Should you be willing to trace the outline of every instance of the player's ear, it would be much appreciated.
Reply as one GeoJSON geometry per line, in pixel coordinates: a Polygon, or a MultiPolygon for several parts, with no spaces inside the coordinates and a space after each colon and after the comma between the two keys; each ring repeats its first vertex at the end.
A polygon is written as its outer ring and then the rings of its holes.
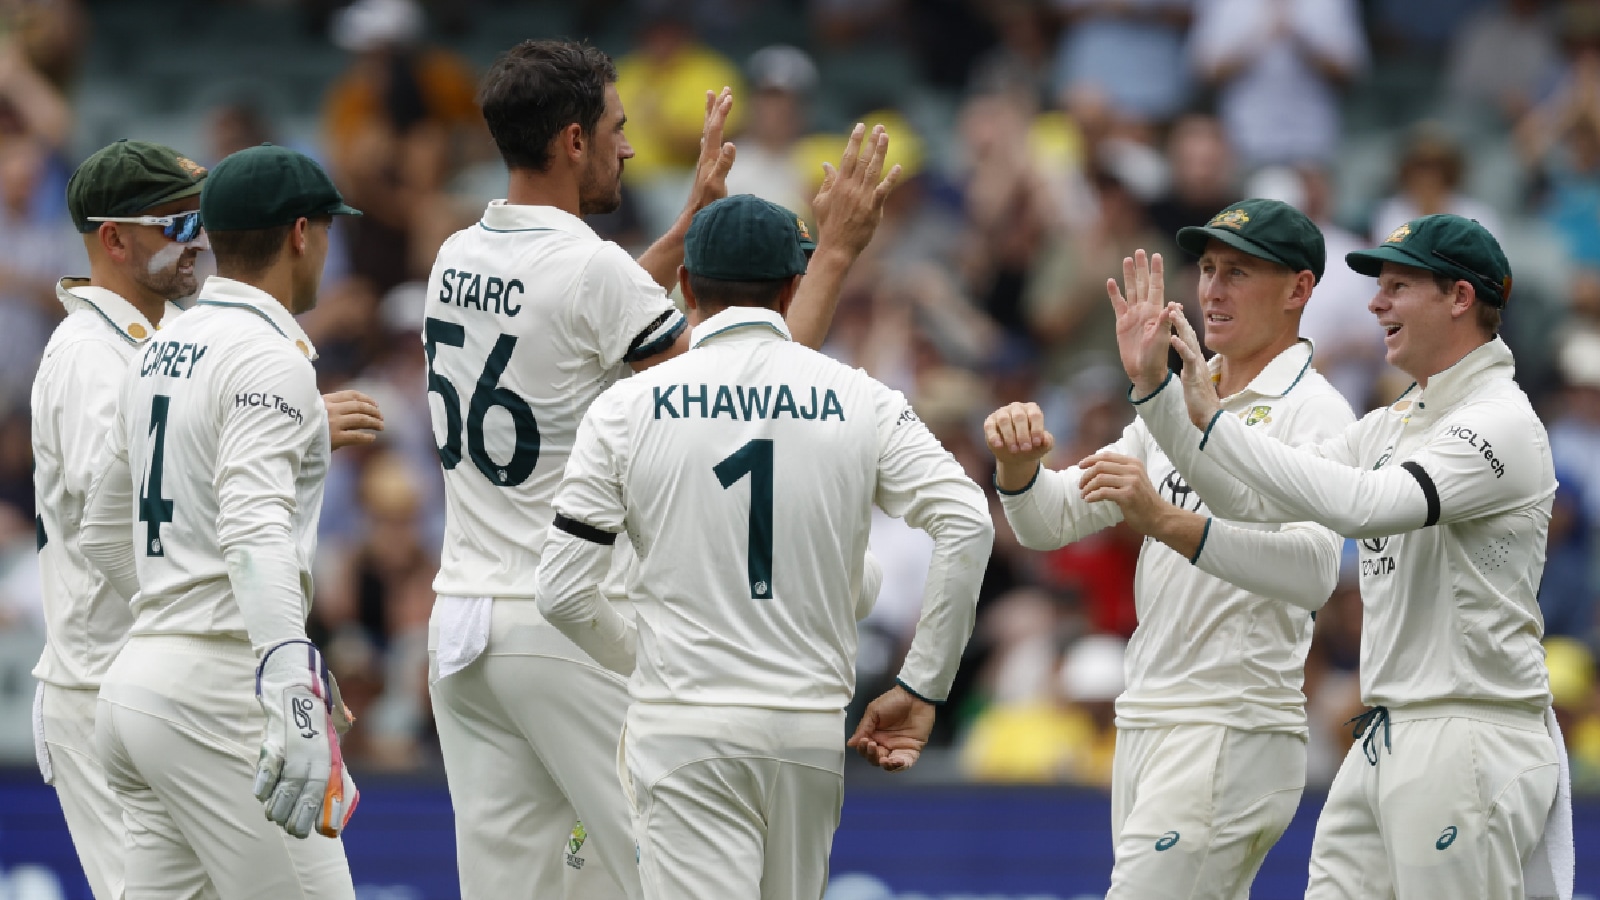
{"type": "Polygon", "coordinates": [[[800,273],[791,277],[788,282],[781,290],[777,299],[777,312],[782,316],[786,317],[790,307],[798,291],[801,280],[804,276],[800,273]]]}
{"type": "Polygon", "coordinates": [[[686,267],[680,264],[677,271],[677,282],[684,299],[687,310],[695,310],[699,308],[699,303],[692,290],[689,283],[689,273],[686,267]]]}
{"type": "Polygon", "coordinates": [[[129,258],[130,249],[124,238],[124,234],[116,223],[102,222],[94,234],[94,238],[111,259],[118,262],[124,262],[129,258]]]}
{"type": "Polygon", "coordinates": [[[1316,276],[1309,270],[1302,270],[1293,274],[1294,280],[1285,304],[1286,308],[1292,310],[1299,310],[1304,308],[1311,298],[1316,282],[1316,276]]]}
{"type": "Polygon", "coordinates": [[[291,231],[290,239],[292,247],[297,254],[304,254],[308,247],[308,232],[310,225],[310,220],[304,216],[296,219],[291,231]]]}
{"type": "Polygon", "coordinates": [[[560,153],[570,160],[577,161],[582,158],[588,148],[589,136],[585,134],[580,124],[575,122],[570,124],[557,133],[555,140],[560,153]]]}

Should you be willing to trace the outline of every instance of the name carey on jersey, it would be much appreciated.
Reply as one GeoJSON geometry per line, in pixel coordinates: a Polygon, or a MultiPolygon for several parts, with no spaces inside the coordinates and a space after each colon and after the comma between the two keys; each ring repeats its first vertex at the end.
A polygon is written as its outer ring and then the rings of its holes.
{"type": "Polygon", "coordinates": [[[140,369],[141,378],[159,375],[176,378],[191,378],[196,366],[209,349],[206,345],[191,342],[151,341],[144,352],[140,369]]]}
{"type": "Polygon", "coordinates": [[[654,419],[692,418],[713,419],[724,416],[732,420],[743,421],[777,419],[786,414],[792,419],[826,421],[833,417],[845,421],[845,412],[835,390],[812,386],[795,389],[786,384],[753,386],[735,385],[710,385],[702,383],[659,386],[653,387],[654,419]]]}

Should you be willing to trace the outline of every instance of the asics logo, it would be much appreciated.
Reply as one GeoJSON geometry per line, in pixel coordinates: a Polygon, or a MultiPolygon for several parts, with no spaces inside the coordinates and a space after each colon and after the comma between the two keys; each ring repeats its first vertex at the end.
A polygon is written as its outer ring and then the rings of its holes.
{"type": "Polygon", "coordinates": [[[1458,834],[1458,828],[1452,825],[1446,828],[1436,842],[1436,849],[1442,851],[1448,848],[1454,841],[1458,834]]]}
{"type": "Polygon", "coordinates": [[[1178,843],[1180,839],[1180,834],[1176,831],[1169,831],[1161,836],[1155,843],[1155,851],[1165,851],[1178,843]]]}

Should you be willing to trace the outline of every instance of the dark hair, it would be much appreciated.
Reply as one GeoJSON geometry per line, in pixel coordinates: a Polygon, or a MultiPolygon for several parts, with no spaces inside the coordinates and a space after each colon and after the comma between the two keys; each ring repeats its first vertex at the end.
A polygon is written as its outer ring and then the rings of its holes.
{"type": "Polygon", "coordinates": [[[262,273],[276,261],[294,225],[290,224],[263,229],[208,232],[207,237],[220,274],[252,276],[262,273]]]}
{"type": "MultiPolygon", "coordinates": [[[[1502,325],[1502,316],[1501,309],[1495,306],[1479,294],[1477,287],[1473,285],[1475,294],[1477,322],[1481,330],[1491,337],[1498,334],[1502,325]]],[[[1450,275],[1433,273],[1433,279],[1438,290],[1447,296],[1453,295],[1456,282],[1463,280],[1450,275]]]]}
{"type": "Polygon", "coordinates": [[[718,309],[736,306],[774,309],[780,294],[791,279],[740,281],[723,280],[697,275],[691,272],[688,276],[688,284],[698,304],[704,309],[718,309]]]}
{"type": "Polygon", "coordinates": [[[496,146],[509,168],[544,171],[550,163],[550,142],[566,127],[576,122],[585,134],[593,133],[605,108],[605,86],[616,81],[616,68],[607,54],[584,42],[540,40],[525,40],[499,57],[483,79],[477,100],[496,146]]]}

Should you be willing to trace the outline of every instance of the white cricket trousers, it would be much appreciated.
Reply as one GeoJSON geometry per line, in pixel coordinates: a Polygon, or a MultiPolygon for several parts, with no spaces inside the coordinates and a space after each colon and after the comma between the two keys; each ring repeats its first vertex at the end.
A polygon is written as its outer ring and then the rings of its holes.
{"type": "Polygon", "coordinates": [[[1486,704],[1442,703],[1391,709],[1387,743],[1383,724],[1370,724],[1376,735],[1353,744],[1336,776],[1315,830],[1306,900],[1520,900],[1524,898],[1522,864],[1541,837],[1557,789],[1559,761],[1542,713],[1486,704]]]}
{"type": "Polygon", "coordinates": [[[1294,734],[1246,731],[1218,725],[1181,725],[1157,728],[1119,730],[1113,764],[1112,829],[1115,860],[1108,900],[1245,900],[1264,858],[1292,821],[1305,784],[1306,738],[1294,734]]]}
{"type": "Polygon", "coordinates": [[[636,703],[628,711],[619,771],[635,811],[635,831],[645,900],[821,900],[828,881],[828,860],[843,801],[844,711],[794,711],[745,707],[636,703]]]}
{"type": "Polygon", "coordinates": [[[124,830],[121,807],[106,781],[106,775],[95,748],[95,719],[98,689],[76,689],[41,683],[38,690],[40,739],[43,744],[51,773],[45,780],[55,788],[75,848],[95,900],[122,900],[124,888],[124,830]]]}
{"type": "Polygon", "coordinates": [[[640,896],[634,843],[630,831],[629,811],[616,775],[615,756],[629,698],[623,678],[603,668],[541,617],[533,600],[496,599],[493,603],[488,648],[464,669],[439,679],[436,674],[437,622],[429,624],[431,698],[455,817],[457,854],[462,900],[636,900],[640,896]]]}
{"type": "Polygon", "coordinates": [[[341,841],[314,834],[297,840],[266,818],[262,804],[253,796],[253,782],[266,718],[254,695],[255,656],[248,641],[223,637],[133,636],[119,653],[103,681],[96,718],[96,745],[109,785],[121,804],[127,836],[125,864],[127,900],[189,900],[194,897],[227,900],[354,900],[355,893],[341,841]]]}

